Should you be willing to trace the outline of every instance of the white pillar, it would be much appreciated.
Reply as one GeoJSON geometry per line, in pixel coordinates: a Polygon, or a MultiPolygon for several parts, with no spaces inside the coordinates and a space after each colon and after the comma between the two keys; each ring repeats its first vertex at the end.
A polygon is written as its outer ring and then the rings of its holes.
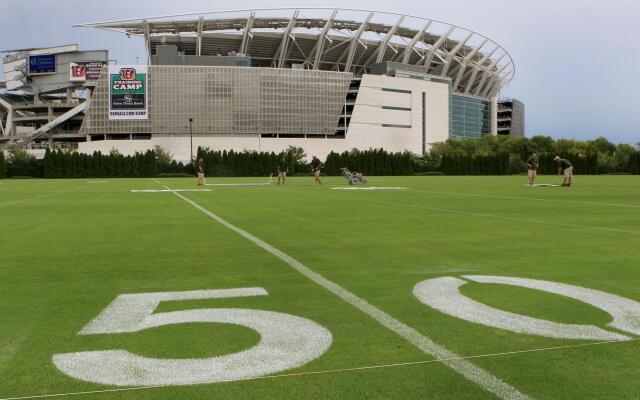
{"type": "Polygon", "coordinates": [[[15,135],[16,126],[14,122],[14,112],[13,107],[10,107],[8,111],[4,135],[9,136],[15,135]]]}
{"type": "Polygon", "coordinates": [[[497,96],[493,96],[491,100],[491,135],[497,136],[497,114],[498,106],[497,102],[498,98],[497,96]]]}

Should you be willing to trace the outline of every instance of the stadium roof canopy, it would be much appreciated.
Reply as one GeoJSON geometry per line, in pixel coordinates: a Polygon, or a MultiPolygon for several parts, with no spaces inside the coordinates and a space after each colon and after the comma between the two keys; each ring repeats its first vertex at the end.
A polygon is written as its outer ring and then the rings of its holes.
{"type": "Polygon", "coordinates": [[[512,58],[504,48],[484,35],[462,27],[436,20],[394,13],[351,9],[311,8],[277,8],[203,12],[81,24],[75,26],[105,29],[145,38],[149,55],[154,54],[158,45],[175,44],[184,55],[224,55],[240,53],[251,57],[253,66],[284,68],[292,67],[364,73],[372,64],[389,61],[424,67],[430,74],[450,78],[455,92],[483,97],[492,97],[514,78],[515,68],[512,58]]]}

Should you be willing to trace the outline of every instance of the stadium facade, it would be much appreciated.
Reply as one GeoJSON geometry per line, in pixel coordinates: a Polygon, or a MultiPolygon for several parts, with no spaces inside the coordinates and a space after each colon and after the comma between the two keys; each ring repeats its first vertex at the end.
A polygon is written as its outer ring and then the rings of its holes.
{"type": "MultiPolygon", "coordinates": [[[[498,133],[497,96],[516,74],[512,59],[500,45],[479,33],[440,21],[399,14],[348,9],[262,9],[188,14],[85,24],[78,27],[105,29],[145,40],[146,65],[109,65],[89,88],[88,101],[77,104],[83,118],[80,129],[74,132],[73,147],[83,152],[118,150],[125,155],[159,145],[171,151],[177,160],[188,161],[194,147],[278,152],[290,146],[303,147],[307,153],[324,157],[331,151],[376,148],[422,154],[434,143],[451,138],[475,138],[498,133]]],[[[62,117],[58,124],[36,125],[34,132],[14,138],[24,146],[54,145],[68,141],[70,136],[57,138],[51,131],[67,122],[62,117]]]]}
{"type": "Polygon", "coordinates": [[[522,101],[515,99],[501,99],[498,103],[497,119],[498,123],[497,130],[498,135],[507,135],[520,137],[524,137],[525,131],[525,106],[522,101]]]}

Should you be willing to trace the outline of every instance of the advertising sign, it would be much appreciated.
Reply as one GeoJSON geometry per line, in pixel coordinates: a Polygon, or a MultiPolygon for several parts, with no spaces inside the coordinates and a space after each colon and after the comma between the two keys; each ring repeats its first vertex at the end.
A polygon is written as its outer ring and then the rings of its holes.
{"type": "Polygon", "coordinates": [[[69,80],[72,82],[84,82],[86,79],[86,66],[80,63],[70,63],[69,72],[70,70],[70,75],[69,80]]]}
{"type": "Polygon", "coordinates": [[[124,66],[112,65],[109,68],[109,120],[137,120],[148,119],[147,88],[147,65],[124,66]]]}
{"type": "Polygon", "coordinates": [[[107,64],[104,62],[85,62],[86,80],[91,81],[98,80],[103,69],[107,64]]]}
{"type": "Polygon", "coordinates": [[[35,55],[29,56],[28,63],[28,71],[30,75],[43,74],[51,74],[56,72],[56,54],[49,54],[47,55],[35,55]]]}
{"type": "Polygon", "coordinates": [[[103,68],[107,64],[103,62],[78,62],[76,63],[70,63],[70,69],[69,67],[70,75],[69,80],[72,82],[76,82],[95,81],[99,78],[103,68]]]}

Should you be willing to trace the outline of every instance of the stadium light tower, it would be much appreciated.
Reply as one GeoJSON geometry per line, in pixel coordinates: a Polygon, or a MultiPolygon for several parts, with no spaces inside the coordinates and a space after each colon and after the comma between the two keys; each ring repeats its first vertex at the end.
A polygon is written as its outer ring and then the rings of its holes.
{"type": "Polygon", "coordinates": [[[189,118],[189,124],[190,142],[190,146],[191,160],[192,164],[194,162],[193,151],[193,141],[192,130],[192,126],[193,118],[189,118]]]}

